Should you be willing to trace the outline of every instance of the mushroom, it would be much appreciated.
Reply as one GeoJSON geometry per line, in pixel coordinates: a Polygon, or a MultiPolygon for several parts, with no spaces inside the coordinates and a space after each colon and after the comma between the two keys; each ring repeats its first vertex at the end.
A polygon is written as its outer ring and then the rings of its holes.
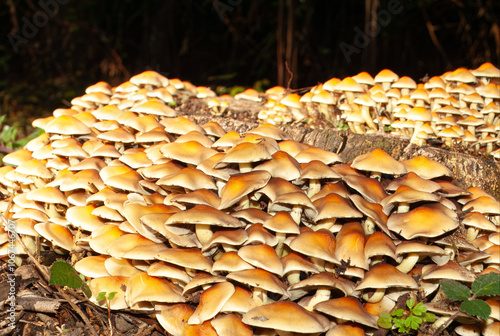
{"type": "Polygon", "coordinates": [[[256,327],[272,329],[276,330],[281,335],[292,335],[296,333],[306,333],[316,335],[327,331],[330,326],[330,321],[325,317],[320,314],[306,310],[294,302],[288,301],[281,301],[253,308],[244,315],[242,321],[246,324],[256,327]]]}

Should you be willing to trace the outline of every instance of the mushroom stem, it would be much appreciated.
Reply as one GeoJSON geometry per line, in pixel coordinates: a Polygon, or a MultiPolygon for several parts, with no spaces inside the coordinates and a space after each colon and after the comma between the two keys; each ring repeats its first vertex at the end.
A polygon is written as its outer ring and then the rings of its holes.
{"type": "Polygon", "coordinates": [[[403,260],[396,268],[400,271],[404,273],[408,273],[411,269],[412,270],[415,265],[418,261],[420,257],[417,253],[409,253],[403,260]]]}
{"type": "Polygon", "coordinates": [[[202,245],[206,244],[209,240],[212,237],[213,233],[210,229],[210,225],[197,223],[195,226],[195,229],[196,235],[198,239],[201,244],[202,245]]]}
{"type": "Polygon", "coordinates": [[[290,286],[294,284],[299,282],[300,280],[300,271],[296,270],[289,272],[287,276],[287,279],[290,286]]]}
{"type": "Polygon", "coordinates": [[[381,172],[377,172],[373,171],[370,174],[370,178],[372,178],[376,179],[380,182],[381,181],[381,177],[382,173],[381,172]]]}
{"type": "Polygon", "coordinates": [[[398,204],[397,213],[405,213],[409,211],[410,209],[410,204],[407,202],[401,202],[398,204]]]}
{"type": "Polygon", "coordinates": [[[373,294],[370,297],[368,293],[364,293],[363,296],[362,296],[365,301],[372,303],[376,303],[381,301],[385,294],[385,288],[377,288],[373,294]]]}
{"type": "Polygon", "coordinates": [[[362,123],[358,122],[354,122],[354,125],[355,133],[360,134],[364,134],[365,132],[364,128],[362,123]]]}
{"type": "Polygon", "coordinates": [[[316,194],[321,190],[321,184],[318,179],[311,179],[309,183],[309,187],[308,189],[307,196],[310,198],[316,194]]]}
{"type": "Polygon", "coordinates": [[[252,294],[253,299],[257,306],[259,306],[264,305],[268,303],[267,291],[257,287],[254,287],[253,290],[253,296],[252,294]]]}
{"type": "Polygon", "coordinates": [[[327,301],[330,299],[331,295],[330,289],[326,288],[319,288],[315,291],[317,292],[312,296],[310,301],[308,302],[307,306],[304,306],[304,308],[310,311],[313,311],[316,304],[322,302],[327,301]]]}
{"type": "Polygon", "coordinates": [[[298,225],[300,225],[302,212],[303,210],[302,206],[298,205],[293,205],[292,209],[290,213],[291,216],[298,225]]]}
{"type": "Polygon", "coordinates": [[[480,230],[474,227],[469,227],[467,230],[467,235],[466,240],[470,242],[472,242],[477,236],[480,230]]]}
{"type": "Polygon", "coordinates": [[[334,233],[338,232],[340,230],[340,226],[339,225],[335,225],[336,221],[336,218],[329,218],[327,219],[321,220],[321,221],[313,226],[313,230],[316,231],[320,230],[321,229],[326,229],[334,233]]]}
{"type": "Polygon", "coordinates": [[[365,120],[365,121],[370,128],[374,130],[377,130],[377,127],[374,122],[370,114],[370,107],[368,106],[362,106],[361,111],[362,115],[365,120]]]}
{"type": "Polygon", "coordinates": [[[252,170],[252,164],[249,162],[241,162],[243,163],[239,163],[239,165],[240,173],[244,173],[251,172],[252,170]]]}
{"type": "Polygon", "coordinates": [[[276,253],[280,258],[284,256],[282,256],[284,246],[284,242],[286,238],[286,234],[282,232],[276,232],[276,237],[278,241],[278,242],[275,249],[276,253]]]}
{"type": "Polygon", "coordinates": [[[374,233],[375,231],[375,223],[372,218],[368,217],[367,217],[363,224],[363,227],[366,235],[369,235],[374,233]]]}
{"type": "Polygon", "coordinates": [[[314,264],[319,271],[319,272],[323,272],[325,271],[325,267],[326,261],[322,259],[316,258],[318,257],[312,257],[311,255],[310,259],[314,264]]]}

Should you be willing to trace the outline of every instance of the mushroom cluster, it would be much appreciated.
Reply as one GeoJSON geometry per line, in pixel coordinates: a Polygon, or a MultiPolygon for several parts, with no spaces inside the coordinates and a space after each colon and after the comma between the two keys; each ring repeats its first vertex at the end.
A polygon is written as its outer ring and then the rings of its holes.
{"type": "Polygon", "coordinates": [[[389,69],[382,70],[374,77],[365,72],[343,79],[333,78],[312,88],[302,96],[296,93],[290,93],[282,87],[273,87],[265,92],[264,97],[260,98],[255,90],[249,89],[241,96],[236,98],[254,100],[265,99],[264,105],[257,117],[264,122],[275,124],[289,123],[295,121],[306,121],[310,123],[320,117],[332,125],[348,127],[350,131],[360,134],[378,131],[412,138],[411,142],[421,146],[427,143],[429,139],[440,138],[449,146],[459,144],[468,152],[476,154],[480,152],[487,156],[491,154],[496,158],[500,158],[500,70],[490,63],[486,63],[473,70],[461,68],[430,78],[423,83],[418,84],[408,76],[400,77],[389,69]]]}
{"type": "MultiPolygon", "coordinates": [[[[400,163],[378,148],[346,164],[334,153],[293,140],[277,127],[267,122],[245,133],[227,132],[214,121],[200,126],[167,105],[176,89],[176,99],[197,95],[189,84],[175,87],[174,82],[150,70],[113,89],[103,81],[90,87],[71,109],[57,109],[52,116],[33,122],[46,132],[3,160],[7,165],[0,168],[1,211],[17,224],[17,230],[28,248],[35,249],[38,238],[43,248],[71,255],[76,269],[89,279],[94,303],[99,292],[118,292],[109,302],[110,309],[157,310],[156,318],[169,334],[178,336],[197,335],[370,335],[378,328],[377,316],[394,308],[399,297],[407,293],[426,302],[428,308],[444,318],[455,313],[440,306],[439,279],[448,278],[469,284],[482,273],[500,272],[500,202],[478,188],[463,189],[454,183],[450,169],[421,155],[400,163]]],[[[482,329],[500,329],[498,299],[491,299],[492,314],[482,329]]],[[[7,239],[2,227],[0,257],[7,256],[7,239]]],[[[456,323],[465,325],[471,321],[459,316],[456,323]]],[[[18,257],[26,253],[18,248],[18,257]]]]}

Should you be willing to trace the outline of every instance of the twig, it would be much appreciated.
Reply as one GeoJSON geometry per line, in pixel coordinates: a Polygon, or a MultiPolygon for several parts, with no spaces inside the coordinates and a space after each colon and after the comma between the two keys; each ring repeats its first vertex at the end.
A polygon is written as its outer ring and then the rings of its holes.
{"type": "Polygon", "coordinates": [[[288,73],[289,73],[290,77],[287,84],[287,88],[288,90],[290,89],[290,85],[293,78],[293,73],[290,69],[288,63],[288,61],[285,61],[285,65],[288,73]]]}
{"type": "Polygon", "coordinates": [[[437,336],[440,335],[443,330],[448,327],[449,324],[459,315],[460,311],[461,310],[457,310],[453,315],[451,315],[449,319],[439,327],[437,328],[433,334],[433,336],[437,336]]]}

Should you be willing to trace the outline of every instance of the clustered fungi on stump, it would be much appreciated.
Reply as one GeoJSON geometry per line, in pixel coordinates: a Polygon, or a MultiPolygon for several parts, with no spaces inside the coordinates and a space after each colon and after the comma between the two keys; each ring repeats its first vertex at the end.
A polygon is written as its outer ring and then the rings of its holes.
{"type": "MultiPolygon", "coordinates": [[[[344,126],[354,133],[363,134],[377,131],[410,138],[412,143],[422,146],[434,139],[441,138],[448,147],[456,145],[462,146],[466,152],[500,158],[500,70],[490,63],[485,63],[476,69],[470,70],[461,68],[430,78],[423,83],[418,84],[408,76],[399,76],[388,69],[384,69],[374,77],[365,72],[344,79],[334,78],[315,86],[301,96],[279,86],[268,89],[261,97],[253,88],[239,94],[234,98],[263,102],[264,106],[258,114],[258,118],[264,122],[278,125],[302,121],[313,126],[318,118],[324,119],[335,128],[344,126]]],[[[214,93],[208,96],[204,90],[200,98],[212,97],[208,102],[209,109],[213,115],[219,115],[232,108],[225,96],[215,97],[214,93]]]]}
{"type": "MultiPolygon", "coordinates": [[[[225,131],[215,122],[199,125],[177,114],[167,103],[188,99],[198,91],[192,85],[147,71],[114,88],[102,82],[88,88],[86,95],[74,100],[72,109],[57,109],[51,117],[37,120],[33,123],[47,131],[21,149],[5,157],[6,166],[0,168],[0,190],[5,197],[12,196],[12,204],[5,199],[0,204],[5,216],[16,223],[18,232],[29,249],[36,249],[35,238],[40,237],[42,248],[73,255],[76,269],[89,279],[94,301],[98,292],[118,292],[109,303],[111,309],[156,309],[158,322],[172,335],[197,335],[203,331],[206,335],[312,335],[371,334],[377,329],[377,316],[383,311],[390,311],[400,296],[406,293],[424,298],[427,306],[440,317],[454,313],[439,310],[439,279],[447,278],[470,284],[480,273],[500,272],[499,202],[479,188],[463,189],[454,184],[450,170],[441,164],[421,156],[400,163],[379,149],[358,157],[348,165],[334,153],[294,141],[274,125],[265,123],[243,134],[225,131]]],[[[498,316],[493,313],[483,328],[499,328],[498,316]]],[[[0,257],[7,255],[6,235],[2,227],[2,245],[0,257]]],[[[494,311],[498,310],[499,300],[488,300],[494,311]]],[[[21,257],[25,252],[17,247],[16,253],[21,257]]],[[[457,324],[468,322],[458,317],[457,324]]]]}

